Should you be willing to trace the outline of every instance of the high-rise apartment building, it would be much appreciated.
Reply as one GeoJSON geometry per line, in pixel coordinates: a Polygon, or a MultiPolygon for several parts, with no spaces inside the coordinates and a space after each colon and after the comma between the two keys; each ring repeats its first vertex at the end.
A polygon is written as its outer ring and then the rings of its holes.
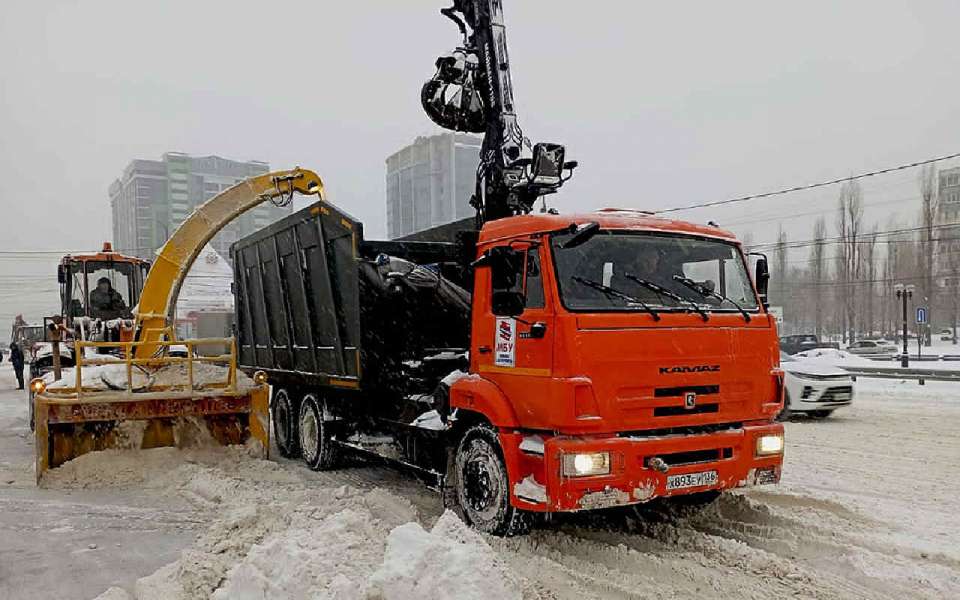
{"type": "MultiPolygon", "coordinates": [[[[269,172],[269,165],[258,161],[239,162],[215,156],[197,157],[172,152],[164,154],[160,160],[134,159],[126,168],[121,177],[110,184],[109,193],[112,210],[113,242],[117,251],[149,259],[196,207],[241,180],[269,172]]],[[[291,213],[292,206],[282,208],[266,203],[253,209],[230,223],[212,240],[211,245],[222,257],[229,258],[229,246],[235,241],[291,213]]]]}
{"type": "Polygon", "coordinates": [[[960,167],[940,170],[938,174],[939,178],[938,185],[938,196],[940,216],[942,223],[956,223],[960,222],[960,167]]]}
{"type": "Polygon", "coordinates": [[[472,216],[476,213],[468,203],[474,191],[481,139],[475,136],[451,133],[445,133],[428,137],[418,137],[415,141],[386,159],[386,205],[388,238],[394,239],[472,216]]]}

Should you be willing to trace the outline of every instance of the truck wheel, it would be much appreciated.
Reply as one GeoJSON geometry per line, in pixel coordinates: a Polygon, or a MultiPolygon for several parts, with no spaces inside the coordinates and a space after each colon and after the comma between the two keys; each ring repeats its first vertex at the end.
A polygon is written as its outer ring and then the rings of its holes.
{"type": "Polygon", "coordinates": [[[833,410],[816,410],[808,412],[808,415],[813,418],[818,419],[824,419],[828,417],[832,414],[833,410]]]}
{"type": "Polygon", "coordinates": [[[295,410],[293,401],[287,389],[279,389],[275,392],[272,407],[272,417],[276,442],[281,456],[288,457],[296,457],[299,453],[299,415],[295,410]]]}
{"type": "Polygon", "coordinates": [[[483,532],[499,536],[510,536],[528,532],[531,522],[530,515],[513,507],[510,503],[509,480],[496,431],[485,425],[477,425],[466,432],[457,449],[454,463],[455,489],[458,503],[468,524],[483,532]]]}
{"type": "Polygon", "coordinates": [[[336,462],[336,453],[328,421],[323,420],[324,415],[328,413],[326,409],[326,402],[313,394],[308,394],[303,398],[299,415],[299,434],[301,454],[304,461],[310,469],[317,471],[333,469],[336,462]]]}

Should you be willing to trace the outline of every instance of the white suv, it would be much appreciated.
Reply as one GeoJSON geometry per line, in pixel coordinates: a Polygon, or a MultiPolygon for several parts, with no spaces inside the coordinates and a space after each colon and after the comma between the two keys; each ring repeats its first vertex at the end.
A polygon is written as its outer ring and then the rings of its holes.
{"type": "Polygon", "coordinates": [[[781,367],[785,373],[786,394],[782,418],[792,413],[805,413],[812,417],[819,418],[828,417],[835,409],[850,405],[854,396],[854,381],[846,371],[837,367],[819,362],[807,361],[781,353],[781,367]]]}

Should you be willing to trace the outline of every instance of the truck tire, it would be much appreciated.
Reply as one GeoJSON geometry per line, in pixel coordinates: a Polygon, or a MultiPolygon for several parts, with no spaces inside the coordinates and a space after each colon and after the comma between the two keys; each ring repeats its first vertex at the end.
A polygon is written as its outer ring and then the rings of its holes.
{"type": "Polygon", "coordinates": [[[296,457],[300,453],[299,438],[299,415],[289,391],[281,388],[275,392],[271,409],[273,423],[276,442],[280,455],[286,457],[296,457]]]}
{"type": "Polygon", "coordinates": [[[299,435],[301,455],[304,461],[310,469],[316,471],[329,470],[335,467],[337,458],[329,423],[323,418],[328,413],[325,400],[313,394],[307,394],[302,400],[299,416],[299,435]]]}
{"type": "Polygon", "coordinates": [[[815,410],[813,411],[809,411],[808,415],[812,418],[817,419],[823,419],[827,418],[832,414],[833,410],[815,410]]]}
{"type": "Polygon", "coordinates": [[[457,501],[468,524],[480,531],[498,536],[520,535],[528,532],[532,521],[530,513],[516,509],[510,503],[509,479],[496,430],[486,425],[477,425],[468,430],[457,447],[454,463],[455,491],[457,501]]]}

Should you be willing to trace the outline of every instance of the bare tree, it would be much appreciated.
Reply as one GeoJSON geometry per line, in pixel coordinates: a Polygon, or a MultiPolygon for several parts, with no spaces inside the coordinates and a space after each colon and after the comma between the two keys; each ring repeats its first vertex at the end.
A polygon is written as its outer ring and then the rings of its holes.
{"type": "Polygon", "coordinates": [[[822,335],[824,326],[823,313],[824,284],[826,280],[825,247],[824,242],[826,235],[826,219],[821,217],[815,222],[812,237],[813,243],[810,253],[810,284],[812,295],[814,329],[818,337],[822,335]]]}
{"type": "Polygon", "coordinates": [[[786,287],[787,277],[787,235],[780,223],[777,241],[774,250],[774,259],[776,272],[774,276],[775,287],[774,287],[776,302],[783,308],[787,301],[786,287]]]}
{"type": "Polygon", "coordinates": [[[859,241],[862,226],[863,204],[861,187],[855,179],[844,183],[841,187],[838,205],[837,225],[840,257],[838,273],[842,291],[840,300],[843,307],[841,315],[844,342],[851,342],[855,339],[856,285],[860,278],[859,241]]]}
{"type": "MultiPolygon", "coordinates": [[[[875,253],[878,227],[874,225],[862,244],[860,249],[862,260],[862,270],[864,282],[862,289],[862,295],[864,307],[862,325],[862,329],[872,335],[876,324],[874,310],[877,285],[876,286],[877,273],[875,253]]],[[[881,324],[880,330],[884,329],[881,324]]]]}
{"type": "MultiPolygon", "coordinates": [[[[919,180],[921,196],[920,223],[921,231],[921,250],[918,257],[921,280],[921,298],[928,306],[933,304],[935,291],[934,284],[934,272],[936,261],[936,242],[934,234],[938,213],[939,205],[937,190],[937,171],[935,165],[925,165],[921,171],[919,180]]],[[[925,345],[932,345],[929,322],[926,328],[925,345]]]]}

